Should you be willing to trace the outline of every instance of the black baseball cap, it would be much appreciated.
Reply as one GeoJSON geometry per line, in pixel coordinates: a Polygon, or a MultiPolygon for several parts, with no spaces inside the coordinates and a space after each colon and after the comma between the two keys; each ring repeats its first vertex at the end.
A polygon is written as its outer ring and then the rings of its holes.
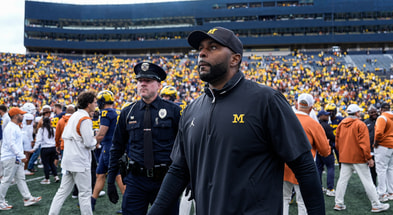
{"type": "Polygon", "coordinates": [[[317,117],[319,117],[323,115],[330,115],[330,112],[324,111],[326,110],[321,110],[320,112],[319,110],[317,117]]]}
{"type": "Polygon", "coordinates": [[[148,62],[141,62],[134,67],[134,72],[136,75],[136,79],[143,78],[154,79],[160,82],[166,79],[166,72],[159,66],[155,64],[148,62]]]}
{"type": "Polygon", "coordinates": [[[216,41],[222,45],[227,47],[232,50],[232,51],[241,55],[242,57],[243,53],[243,45],[239,38],[234,34],[234,32],[228,29],[221,27],[215,27],[211,29],[207,32],[208,33],[201,31],[192,31],[188,37],[188,43],[194,48],[198,50],[199,48],[200,42],[204,40],[205,39],[210,38],[216,41]]]}

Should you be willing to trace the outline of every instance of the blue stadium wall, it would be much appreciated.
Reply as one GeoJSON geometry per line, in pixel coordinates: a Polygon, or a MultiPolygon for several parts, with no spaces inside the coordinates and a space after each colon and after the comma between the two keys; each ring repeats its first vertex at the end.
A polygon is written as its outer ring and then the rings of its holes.
{"type": "Polygon", "coordinates": [[[198,1],[189,1],[120,5],[79,5],[25,1],[25,30],[24,44],[29,52],[47,50],[57,52],[72,52],[81,53],[106,52],[123,53],[186,52],[191,50],[185,38],[192,30],[202,30],[206,31],[216,26],[222,26],[233,30],[237,33],[244,44],[245,49],[265,49],[326,48],[335,45],[339,45],[346,48],[373,47],[388,48],[393,46],[393,0],[387,0],[252,0],[226,0],[220,1],[200,0],[198,1]],[[88,23],[114,23],[121,24],[125,20],[129,23],[139,23],[138,25],[127,27],[106,28],[98,26],[83,27],[88,23]],[[77,23],[71,27],[64,27],[62,23],[72,23],[77,23]],[[169,20],[165,26],[161,20],[169,20]]]}

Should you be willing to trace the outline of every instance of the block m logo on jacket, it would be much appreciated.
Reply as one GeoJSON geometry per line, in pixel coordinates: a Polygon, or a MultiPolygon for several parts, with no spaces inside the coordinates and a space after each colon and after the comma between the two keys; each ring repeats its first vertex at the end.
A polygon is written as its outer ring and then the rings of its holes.
{"type": "Polygon", "coordinates": [[[245,114],[233,114],[233,118],[234,116],[232,123],[244,123],[244,118],[245,114]]]}

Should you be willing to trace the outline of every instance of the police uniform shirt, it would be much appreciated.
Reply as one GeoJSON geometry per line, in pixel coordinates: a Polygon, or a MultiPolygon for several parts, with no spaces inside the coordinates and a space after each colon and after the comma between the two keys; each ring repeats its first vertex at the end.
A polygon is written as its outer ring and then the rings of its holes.
{"type": "MultiPolygon", "coordinates": [[[[144,139],[143,123],[145,108],[146,105],[141,99],[135,103],[129,105],[122,110],[115,130],[111,151],[110,166],[111,169],[114,162],[128,149],[128,157],[142,166],[144,165],[144,139]]],[[[157,97],[150,105],[153,144],[154,160],[155,165],[164,163],[167,164],[171,162],[170,155],[177,132],[178,128],[178,124],[180,117],[180,107],[172,102],[157,97]]]]}
{"type": "Polygon", "coordinates": [[[111,143],[114,131],[116,126],[118,115],[117,111],[115,109],[111,108],[109,108],[101,110],[100,115],[100,125],[103,125],[108,127],[108,129],[105,135],[105,136],[101,142],[101,145],[105,148],[103,149],[109,150],[111,143]]]}
{"type": "Polygon", "coordinates": [[[282,198],[284,163],[291,161],[311,149],[310,144],[300,123],[286,100],[282,94],[270,88],[245,79],[243,73],[239,72],[219,91],[209,90],[186,107],[179,124],[179,130],[171,156],[174,168],[179,168],[190,173],[190,180],[196,203],[196,210],[201,214],[282,214],[282,198]]]}

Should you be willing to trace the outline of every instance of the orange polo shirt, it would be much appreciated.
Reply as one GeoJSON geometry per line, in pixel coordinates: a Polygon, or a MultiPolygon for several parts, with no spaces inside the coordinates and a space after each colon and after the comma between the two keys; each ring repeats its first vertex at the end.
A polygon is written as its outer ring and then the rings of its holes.
{"type": "MultiPolygon", "coordinates": [[[[305,113],[304,112],[296,111],[296,115],[298,118],[305,132],[312,147],[311,151],[314,158],[315,158],[317,150],[321,156],[325,157],[329,155],[331,151],[331,150],[327,137],[323,128],[318,122],[305,113]]],[[[284,177],[284,181],[286,181],[290,182],[294,184],[298,184],[297,180],[294,174],[290,168],[285,164],[284,177]]]]}

